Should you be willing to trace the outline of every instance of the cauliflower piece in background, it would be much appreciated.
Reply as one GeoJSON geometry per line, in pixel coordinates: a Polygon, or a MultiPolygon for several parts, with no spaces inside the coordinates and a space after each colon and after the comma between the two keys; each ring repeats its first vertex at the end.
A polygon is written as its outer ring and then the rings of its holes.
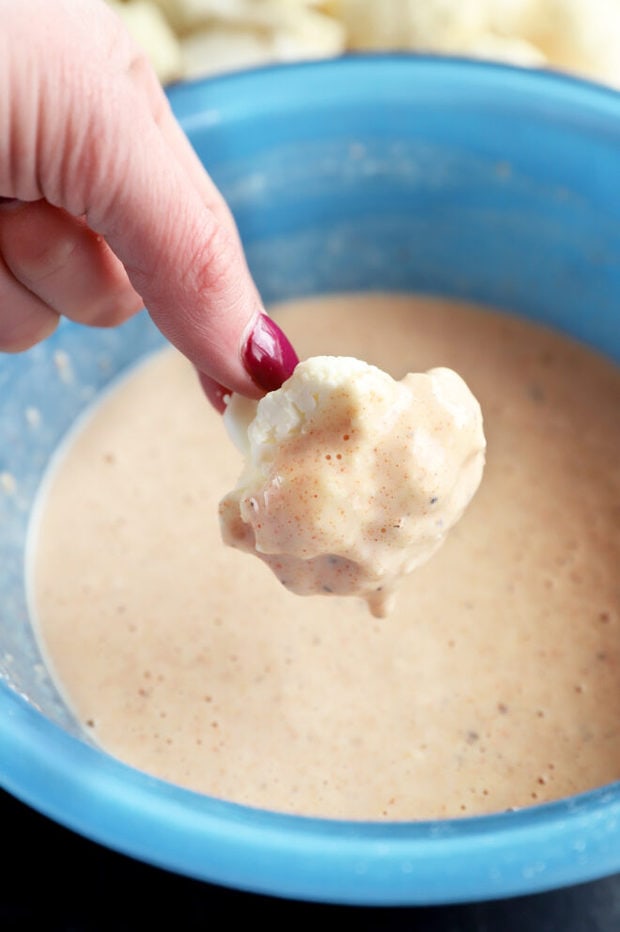
{"type": "Polygon", "coordinates": [[[552,67],[620,87],[620,0],[533,0],[522,0],[520,11],[507,23],[502,24],[497,7],[496,22],[498,30],[516,30],[528,41],[539,47],[552,67]]]}
{"type": "Polygon", "coordinates": [[[382,50],[399,49],[403,50],[412,49],[428,51],[452,51],[462,49],[469,43],[486,31],[488,19],[487,3],[479,0],[424,0],[383,0],[379,3],[370,3],[365,0],[330,0],[325,7],[346,26],[349,48],[382,50]]]}
{"type": "Polygon", "coordinates": [[[282,16],[278,25],[273,28],[271,41],[275,60],[280,61],[306,60],[316,58],[335,57],[345,52],[347,47],[347,35],[343,24],[319,11],[304,8],[298,3],[293,5],[282,16]]]}
{"type": "Polygon", "coordinates": [[[286,3],[281,0],[259,0],[250,13],[239,4],[234,7],[239,16],[232,14],[232,8],[226,17],[191,33],[181,40],[185,77],[195,77],[273,62],[295,61],[337,56],[346,50],[346,34],[342,25],[324,14],[304,7],[299,3],[286,3]]]}
{"type": "Polygon", "coordinates": [[[162,82],[166,83],[179,77],[194,78],[275,62],[337,56],[346,50],[346,31],[339,21],[319,10],[315,0],[157,0],[157,6],[153,0],[107,0],[121,13],[134,37],[147,51],[162,82]],[[170,36],[175,42],[174,60],[171,56],[170,36]],[[156,24],[152,15],[153,9],[160,21],[156,24]],[[169,35],[165,36],[160,27],[162,22],[169,35]]]}
{"type": "Polygon", "coordinates": [[[163,84],[178,78],[196,77],[273,62],[337,56],[348,50],[405,50],[486,58],[526,67],[551,67],[620,87],[620,0],[190,0],[188,0],[107,0],[125,19],[136,40],[145,48],[163,84]]]}
{"type": "Polygon", "coordinates": [[[239,26],[243,28],[272,29],[276,28],[288,18],[313,11],[320,12],[321,3],[317,0],[157,0],[160,7],[176,31],[181,35],[209,26],[226,24],[239,26]]]}
{"type": "Polygon", "coordinates": [[[317,0],[105,0],[122,17],[129,32],[147,54],[161,82],[167,84],[176,80],[206,76],[278,61],[292,61],[340,55],[346,48],[346,33],[342,24],[319,10],[317,0]]]}
{"type": "Polygon", "coordinates": [[[251,0],[157,0],[161,9],[179,36],[184,36],[196,29],[200,29],[218,22],[238,22],[243,20],[244,13],[251,4],[251,0]]]}
{"type": "Polygon", "coordinates": [[[524,67],[540,68],[548,65],[548,60],[542,51],[532,43],[522,38],[498,35],[488,31],[469,43],[462,53],[473,57],[524,67]]]}
{"type": "Polygon", "coordinates": [[[237,69],[256,67],[269,63],[273,60],[273,52],[269,39],[253,30],[219,25],[192,33],[181,41],[181,50],[184,76],[189,79],[218,74],[237,69]]]}
{"type": "Polygon", "coordinates": [[[374,616],[387,615],[400,579],[429,559],[464,512],[480,483],[486,454],[480,406],[460,376],[445,367],[408,375],[398,382],[378,368],[354,358],[322,356],[301,361],[285,384],[256,403],[233,395],[223,417],[233,438],[245,454],[245,465],[236,487],[220,503],[220,519],[224,543],[259,556],[288,589],[298,594],[354,595],[366,600],[374,616]]]}

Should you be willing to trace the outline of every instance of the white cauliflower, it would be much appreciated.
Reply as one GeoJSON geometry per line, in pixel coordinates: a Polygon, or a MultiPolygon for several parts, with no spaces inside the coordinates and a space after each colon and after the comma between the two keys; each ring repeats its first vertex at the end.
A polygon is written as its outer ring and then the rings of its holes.
{"type": "Polygon", "coordinates": [[[347,50],[407,50],[488,58],[528,67],[555,67],[620,87],[620,0],[186,0],[184,0],[106,0],[123,16],[129,29],[149,55],[162,81],[213,74],[275,61],[290,61],[338,55],[347,50]]]}

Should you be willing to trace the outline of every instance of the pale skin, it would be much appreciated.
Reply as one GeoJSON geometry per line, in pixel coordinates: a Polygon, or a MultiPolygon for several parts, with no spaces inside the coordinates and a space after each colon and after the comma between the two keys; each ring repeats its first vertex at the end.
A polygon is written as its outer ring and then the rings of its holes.
{"type": "Polygon", "coordinates": [[[160,331],[196,366],[208,395],[217,402],[219,385],[254,398],[264,393],[259,371],[247,372],[243,351],[263,310],[230,212],[173,116],[164,93],[148,61],[111,10],[100,0],[0,0],[0,277],[0,351],[20,352],[45,339],[56,329],[61,314],[86,325],[114,326],[146,306],[160,331]]]}

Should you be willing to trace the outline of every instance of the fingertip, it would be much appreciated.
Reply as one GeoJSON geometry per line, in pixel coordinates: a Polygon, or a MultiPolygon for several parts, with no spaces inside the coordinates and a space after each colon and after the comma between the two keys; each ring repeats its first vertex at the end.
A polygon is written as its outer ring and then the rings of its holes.
{"type": "MultiPolygon", "coordinates": [[[[299,360],[296,352],[284,332],[265,312],[262,311],[252,319],[248,336],[242,342],[241,358],[245,372],[250,379],[249,386],[235,387],[235,390],[248,397],[258,397],[263,394],[278,389],[291,375],[299,360]]],[[[208,400],[218,413],[223,413],[233,390],[226,387],[211,376],[198,369],[199,381],[208,400]]]]}

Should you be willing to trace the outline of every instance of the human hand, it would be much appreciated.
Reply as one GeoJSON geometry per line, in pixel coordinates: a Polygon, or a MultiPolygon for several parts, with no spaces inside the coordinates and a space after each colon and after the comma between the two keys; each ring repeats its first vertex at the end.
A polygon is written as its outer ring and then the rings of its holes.
{"type": "Polygon", "coordinates": [[[117,16],[99,0],[0,0],[0,197],[0,350],[18,352],[44,339],[56,328],[60,315],[97,327],[118,325],[145,305],[161,332],[195,364],[208,397],[221,411],[225,392],[232,390],[253,398],[280,385],[298,361],[288,339],[264,313],[246,264],[234,222],[221,196],[203,168],[174,117],[149,63],[127,34],[117,16]]]}

